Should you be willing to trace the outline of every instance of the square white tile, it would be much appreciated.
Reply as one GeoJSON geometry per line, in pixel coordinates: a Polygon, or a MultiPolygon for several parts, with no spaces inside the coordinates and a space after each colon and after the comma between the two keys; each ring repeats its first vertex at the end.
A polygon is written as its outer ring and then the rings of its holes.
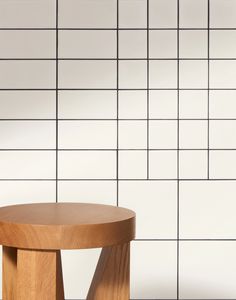
{"type": "Polygon", "coordinates": [[[52,181],[0,181],[0,191],[1,189],[0,200],[1,206],[30,203],[52,202],[56,202],[56,183],[52,181]]]}
{"type": "Polygon", "coordinates": [[[119,138],[118,140],[120,149],[134,149],[132,148],[139,149],[146,149],[147,147],[147,121],[127,121],[121,120],[123,121],[119,121],[119,138]]]}
{"type": "Polygon", "coordinates": [[[147,58],[147,32],[144,30],[121,30],[119,33],[119,58],[147,58]]]}
{"type": "Polygon", "coordinates": [[[177,117],[177,92],[172,90],[150,90],[149,93],[149,117],[152,119],[158,118],[163,119],[176,119],[177,117]]]}
{"type": "Polygon", "coordinates": [[[182,179],[206,179],[207,177],[208,165],[208,154],[206,150],[189,150],[183,151],[182,149],[179,154],[179,178],[182,179]]]}
{"type": "Polygon", "coordinates": [[[174,151],[150,151],[149,154],[149,170],[150,178],[153,179],[176,179],[177,177],[177,151],[173,150],[174,151]]]}
{"type": "Polygon", "coordinates": [[[211,90],[209,96],[210,105],[209,110],[210,118],[236,118],[236,101],[235,103],[236,95],[236,91],[234,90],[211,90]]]}
{"type": "Polygon", "coordinates": [[[182,58],[207,58],[208,56],[208,34],[207,30],[180,30],[179,35],[179,57],[182,58]]]}
{"type": "Polygon", "coordinates": [[[59,134],[59,148],[62,149],[117,149],[117,121],[89,121],[83,120],[81,121],[59,121],[59,126],[58,130],[59,134]]]}
{"type": "Polygon", "coordinates": [[[103,60],[105,61],[99,60],[95,61],[91,60],[73,61],[63,61],[59,61],[59,88],[82,88],[86,89],[93,88],[116,88],[116,71],[117,69],[115,61],[103,60]]]}
{"type": "Polygon", "coordinates": [[[149,35],[149,57],[152,58],[177,58],[177,31],[175,30],[150,30],[149,35]]]}
{"type": "Polygon", "coordinates": [[[137,181],[133,181],[121,181],[119,184],[119,205],[125,207],[129,208],[135,211],[137,215],[136,223],[137,227],[136,238],[139,239],[172,238],[176,238],[176,220],[177,216],[176,207],[177,202],[176,195],[177,186],[175,181],[137,181]]]}
{"type": "Polygon", "coordinates": [[[235,256],[236,246],[235,242],[226,241],[220,242],[214,241],[198,242],[180,242],[180,299],[234,299],[236,296],[236,289],[234,280],[236,273],[236,263],[235,256]]]}
{"type": "Polygon", "coordinates": [[[150,28],[176,28],[177,26],[177,2],[174,0],[149,0],[149,24],[150,28]]]}
{"type": "Polygon", "coordinates": [[[154,241],[144,242],[138,241],[140,242],[133,242],[131,249],[131,299],[176,299],[176,285],[177,281],[176,276],[177,276],[176,263],[177,260],[176,255],[176,242],[162,242],[154,241]]]}
{"type": "Polygon", "coordinates": [[[26,119],[26,118],[30,119],[34,119],[34,118],[38,119],[43,118],[41,119],[55,118],[56,114],[56,104],[55,106],[56,92],[54,91],[0,91],[0,118],[3,119],[26,119]]]}
{"type": "Polygon", "coordinates": [[[30,89],[51,88],[51,89],[55,88],[56,70],[56,61],[12,61],[6,60],[4,61],[0,61],[0,76],[1,88],[8,89],[20,88],[25,89],[30,89]]]}
{"type": "Polygon", "coordinates": [[[1,121],[0,126],[0,149],[56,149],[56,122],[52,121],[1,121]]]}
{"type": "Polygon", "coordinates": [[[0,32],[0,40],[2,41],[0,51],[0,57],[3,58],[55,58],[56,54],[56,43],[55,45],[56,34],[54,31],[38,30],[33,31],[33,30],[4,30],[0,32]]]}
{"type": "Polygon", "coordinates": [[[145,0],[128,0],[130,1],[124,0],[119,0],[119,27],[122,28],[146,28],[147,26],[147,1],[145,0]]]}
{"type": "Polygon", "coordinates": [[[210,61],[210,88],[218,88],[216,89],[225,88],[236,88],[236,84],[235,80],[236,76],[236,61],[232,60],[214,60],[210,61]]]}
{"type": "Polygon", "coordinates": [[[116,58],[116,32],[111,30],[60,30],[59,33],[59,58],[116,58]]]}
{"type": "Polygon", "coordinates": [[[134,89],[147,88],[147,62],[145,61],[135,61],[129,60],[131,61],[119,61],[119,88],[124,89],[134,89]]]}
{"type": "Polygon", "coordinates": [[[55,179],[56,175],[56,156],[55,151],[0,151],[0,162],[1,168],[0,175],[0,179],[55,179]]]}
{"type": "Polygon", "coordinates": [[[103,91],[95,90],[97,91],[89,90],[82,90],[78,91],[59,91],[58,96],[58,110],[59,118],[72,119],[115,119],[117,115],[117,92],[107,90],[103,91]]]}
{"type": "Polygon", "coordinates": [[[100,180],[96,181],[87,181],[81,180],[83,181],[59,181],[58,186],[58,196],[59,202],[74,202],[93,203],[113,205],[116,205],[116,201],[117,185],[116,181],[105,181],[100,180]]]}
{"type": "Polygon", "coordinates": [[[92,151],[86,150],[88,151],[60,151],[58,156],[59,166],[59,179],[116,179],[116,151],[92,151]]]}
{"type": "Polygon", "coordinates": [[[2,0],[0,3],[0,28],[55,28],[56,24],[56,16],[55,12],[56,8],[56,4],[54,0],[43,1],[41,0],[28,1],[22,0],[14,1],[2,0]]]}
{"type": "Polygon", "coordinates": [[[168,60],[159,60],[157,61],[150,61],[149,63],[150,73],[150,88],[173,88],[173,89],[177,88],[177,63],[176,61],[168,60]]]}
{"type": "Polygon", "coordinates": [[[116,1],[104,0],[59,0],[59,27],[66,28],[116,28],[117,24],[116,11],[116,1]]]}
{"type": "Polygon", "coordinates": [[[206,0],[180,0],[179,5],[179,9],[180,27],[185,28],[207,28],[208,22],[208,1],[206,0]]]}
{"type": "Polygon", "coordinates": [[[221,151],[211,151],[210,154],[210,178],[215,179],[235,179],[236,177],[236,151],[227,150],[223,150],[221,151]]]}
{"type": "Polygon", "coordinates": [[[180,149],[206,149],[208,145],[208,121],[206,120],[197,121],[193,120],[181,120],[179,123],[179,145],[180,149]]]}
{"type": "Polygon", "coordinates": [[[236,149],[236,142],[234,138],[236,130],[236,121],[226,120],[211,120],[209,125],[210,135],[210,148],[213,149],[236,149]]]}
{"type": "Polygon", "coordinates": [[[231,30],[211,30],[210,33],[210,58],[235,58],[236,56],[236,29],[235,31],[231,30]]]}
{"type": "Polygon", "coordinates": [[[181,118],[192,119],[196,118],[197,119],[206,119],[208,115],[208,91],[204,90],[180,90],[179,93],[179,117],[181,118]]]}
{"type": "Polygon", "coordinates": [[[177,121],[155,120],[150,120],[149,123],[149,143],[150,149],[176,149],[177,147],[177,121]]]}
{"type": "Polygon", "coordinates": [[[119,164],[119,178],[122,179],[146,179],[147,177],[147,151],[119,151],[119,160],[118,158],[119,164]]]}
{"type": "Polygon", "coordinates": [[[234,0],[226,0],[228,1],[222,0],[213,0],[215,1],[211,1],[210,16],[210,26],[213,28],[235,28],[236,26],[236,4],[234,0]]]}
{"type": "Polygon", "coordinates": [[[208,86],[208,62],[203,60],[186,60],[184,61],[180,61],[179,64],[180,71],[179,72],[180,88],[186,88],[184,89],[192,88],[190,89],[201,88],[207,88],[208,86]]]}
{"type": "Polygon", "coordinates": [[[139,118],[143,119],[147,118],[147,92],[145,91],[119,91],[119,118],[122,119],[122,118],[127,119],[132,119],[139,118]]]}
{"type": "Polygon", "coordinates": [[[203,239],[212,238],[219,239],[235,239],[236,235],[236,228],[235,211],[236,207],[235,200],[236,186],[234,181],[211,181],[208,180],[204,181],[184,181],[180,182],[180,238],[186,239],[190,238],[203,239]]]}

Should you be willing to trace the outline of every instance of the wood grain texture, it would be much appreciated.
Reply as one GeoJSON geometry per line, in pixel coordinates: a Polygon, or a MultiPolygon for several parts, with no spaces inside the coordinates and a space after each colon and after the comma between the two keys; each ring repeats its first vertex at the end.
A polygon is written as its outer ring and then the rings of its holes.
{"type": "Polygon", "coordinates": [[[17,205],[0,208],[0,244],[4,245],[3,256],[3,300],[64,300],[64,293],[62,267],[60,249],[74,249],[103,247],[91,286],[88,293],[87,300],[129,300],[130,256],[130,242],[135,236],[135,213],[128,209],[107,205],[76,203],[43,203],[37,204],[17,205]]]}
{"type": "Polygon", "coordinates": [[[64,296],[62,293],[62,289],[59,285],[57,288],[57,284],[59,284],[62,278],[62,275],[58,275],[60,271],[57,268],[59,257],[57,251],[49,251],[27,250],[19,249],[17,257],[17,300],[64,300],[64,296]]]}
{"type": "Polygon", "coordinates": [[[7,246],[28,249],[40,249],[44,250],[93,248],[102,247],[125,243],[131,241],[135,235],[135,214],[133,211],[123,208],[107,205],[76,203],[42,203],[40,204],[32,204],[8,206],[0,208],[0,244],[7,246]]]}
{"type": "Polygon", "coordinates": [[[3,257],[2,278],[2,299],[5,300],[17,300],[16,295],[16,286],[17,266],[17,249],[15,248],[7,247],[3,247],[3,257]]]}
{"type": "Polygon", "coordinates": [[[93,279],[88,293],[87,300],[130,300],[130,246],[129,242],[124,244],[111,247],[104,248],[101,253],[93,279]]]}

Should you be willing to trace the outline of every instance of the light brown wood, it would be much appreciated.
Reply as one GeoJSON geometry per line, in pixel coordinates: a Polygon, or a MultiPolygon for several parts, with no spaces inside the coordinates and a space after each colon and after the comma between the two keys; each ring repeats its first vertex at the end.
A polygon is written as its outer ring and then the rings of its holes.
{"type": "Polygon", "coordinates": [[[126,244],[109,247],[103,249],[101,253],[100,257],[93,279],[91,286],[88,293],[87,300],[130,300],[129,280],[130,282],[130,244],[126,242],[126,244]]]}
{"type": "Polygon", "coordinates": [[[134,238],[135,232],[135,214],[133,211],[123,208],[107,205],[76,203],[46,203],[42,204],[37,204],[17,205],[0,208],[0,244],[12,247],[32,249],[74,249],[89,248],[104,247],[128,242],[134,238]]]}
{"type": "Polygon", "coordinates": [[[17,266],[17,300],[64,300],[63,287],[61,285],[62,275],[58,273],[60,273],[61,269],[58,265],[59,261],[59,253],[56,251],[50,251],[28,250],[19,249],[17,257],[18,261],[17,266]]]}
{"type": "Polygon", "coordinates": [[[16,295],[16,285],[17,265],[17,250],[16,248],[6,247],[4,245],[3,250],[3,258],[2,279],[2,290],[3,288],[2,295],[2,299],[5,300],[17,300],[16,295]]]}
{"type": "Polygon", "coordinates": [[[106,205],[75,203],[46,203],[44,204],[33,204],[9,206],[0,208],[0,244],[4,245],[3,250],[3,300],[64,300],[64,293],[62,267],[60,249],[74,249],[103,247],[88,295],[87,300],[129,300],[130,256],[130,241],[135,237],[135,213],[129,209],[106,205]]]}

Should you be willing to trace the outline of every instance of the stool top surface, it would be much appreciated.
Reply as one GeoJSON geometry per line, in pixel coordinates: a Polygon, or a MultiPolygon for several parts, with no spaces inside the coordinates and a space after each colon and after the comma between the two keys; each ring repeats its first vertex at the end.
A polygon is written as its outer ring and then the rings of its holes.
{"type": "Polygon", "coordinates": [[[134,212],[128,209],[109,205],[94,204],[80,203],[38,203],[36,204],[27,204],[7,206],[0,208],[0,222],[7,222],[23,224],[46,225],[72,225],[95,224],[108,223],[120,221],[128,219],[134,217],[134,212]]]}
{"type": "Polygon", "coordinates": [[[124,240],[132,240],[134,236],[135,213],[129,209],[108,205],[81,203],[38,203],[34,204],[26,204],[7,206],[0,208],[0,243],[7,246],[28,248],[45,249],[65,249],[84,248],[103,247],[110,244],[112,245],[124,240]]]}

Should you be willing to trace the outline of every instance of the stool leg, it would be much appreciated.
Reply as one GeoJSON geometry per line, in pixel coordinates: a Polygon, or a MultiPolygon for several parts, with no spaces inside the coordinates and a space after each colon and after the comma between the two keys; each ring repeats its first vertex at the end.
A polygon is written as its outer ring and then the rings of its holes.
{"type": "Polygon", "coordinates": [[[3,287],[2,296],[3,300],[16,300],[16,284],[17,264],[17,249],[15,248],[3,246],[3,258],[2,279],[2,289],[3,287]]]}
{"type": "Polygon", "coordinates": [[[103,300],[107,299],[118,300],[126,300],[130,299],[130,243],[125,244],[103,248],[100,256],[94,276],[88,293],[87,300],[103,300]]]}
{"type": "Polygon", "coordinates": [[[30,250],[26,250],[18,249],[17,258],[17,300],[64,300],[63,286],[58,286],[62,284],[61,263],[59,266],[60,257],[58,251],[30,250]]]}

